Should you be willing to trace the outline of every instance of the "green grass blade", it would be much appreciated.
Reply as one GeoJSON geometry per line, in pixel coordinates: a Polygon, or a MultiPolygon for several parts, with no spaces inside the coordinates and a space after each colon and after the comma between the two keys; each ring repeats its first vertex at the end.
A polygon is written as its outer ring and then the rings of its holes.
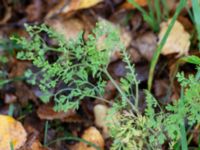
{"type": "MultiPolygon", "coordinates": [[[[149,23],[151,27],[154,31],[154,32],[158,32],[159,30],[159,23],[157,19],[156,21],[154,10],[154,6],[152,1],[150,0],[148,0],[148,4],[149,12],[150,19],[149,22],[151,23],[149,23]]],[[[147,21],[146,19],[145,21],[147,21]]]]}
{"type": "Polygon", "coordinates": [[[9,107],[8,114],[9,116],[13,116],[14,110],[15,108],[13,104],[10,104],[9,107]]]}
{"type": "MultiPolygon", "coordinates": [[[[180,126],[181,140],[181,146],[182,150],[188,150],[187,137],[186,130],[185,129],[184,118],[183,118],[181,123],[179,124],[180,126]]],[[[182,107],[184,107],[183,100],[184,102],[184,88],[182,87],[181,89],[180,100],[182,103],[182,107]]]]}
{"type": "Polygon", "coordinates": [[[14,150],[14,146],[12,142],[10,142],[10,150],[14,150]]]}
{"type": "Polygon", "coordinates": [[[49,125],[48,126],[48,121],[45,122],[44,136],[44,142],[43,143],[45,147],[47,144],[47,136],[49,125]]]}
{"type": "MultiPolygon", "coordinates": [[[[157,24],[160,24],[161,20],[161,9],[160,0],[154,0],[154,4],[156,13],[157,20],[157,24]]],[[[159,28],[159,27],[158,26],[158,28],[159,28]]]]}
{"type": "Polygon", "coordinates": [[[192,7],[194,18],[195,24],[196,22],[196,27],[198,35],[198,39],[199,43],[198,46],[200,51],[200,4],[199,0],[192,0],[192,7]]]}
{"type": "Polygon", "coordinates": [[[144,15],[148,16],[148,14],[139,4],[134,1],[136,0],[128,0],[129,4],[130,3],[136,8],[144,15]]]}
{"type": "MultiPolygon", "coordinates": [[[[132,4],[138,11],[140,11],[144,19],[154,31],[156,30],[155,25],[155,19],[152,18],[152,15],[147,13],[139,4],[134,1],[136,0],[128,0],[128,2],[132,4]]],[[[152,9],[151,9],[149,10],[154,10],[152,9]]]]}
{"type": "MultiPolygon", "coordinates": [[[[166,0],[161,0],[162,5],[164,8],[163,13],[164,15],[163,16],[167,18],[169,18],[169,8],[166,0]]],[[[161,18],[164,19],[166,18],[161,18]]]]}
{"type": "Polygon", "coordinates": [[[160,45],[158,45],[158,46],[155,53],[154,53],[150,66],[149,76],[148,83],[148,90],[151,90],[153,78],[155,67],[159,58],[161,51],[163,47],[166,42],[170,32],[178,16],[181,11],[185,6],[186,4],[186,0],[181,0],[172,19],[166,32],[162,40],[161,41],[160,45]]]}

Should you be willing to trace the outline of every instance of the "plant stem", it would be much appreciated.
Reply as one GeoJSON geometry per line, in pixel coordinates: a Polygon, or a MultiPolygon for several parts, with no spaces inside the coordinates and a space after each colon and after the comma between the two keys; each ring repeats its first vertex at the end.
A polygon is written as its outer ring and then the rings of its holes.
{"type": "Polygon", "coordinates": [[[188,150],[187,143],[187,139],[186,135],[187,137],[185,129],[184,121],[184,119],[180,125],[181,137],[181,144],[182,150],[188,150]]]}
{"type": "Polygon", "coordinates": [[[48,127],[49,129],[48,125],[48,121],[46,121],[45,124],[44,137],[44,143],[43,143],[45,147],[47,143],[47,139],[48,127]]]}
{"type": "Polygon", "coordinates": [[[150,92],[152,85],[152,84],[154,73],[155,67],[158,61],[159,57],[160,54],[163,47],[166,42],[169,35],[172,29],[173,25],[174,25],[177,18],[181,11],[184,7],[186,3],[186,0],[181,0],[179,5],[178,6],[176,11],[173,17],[172,18],[172,19],[165,34],[157,48],[156,51],[153,56],[150,66],[149,76],[148,83],[148,89],[150,92]]]}
{"type": "Polygon", "coordinates": [[[127,54],[124,48],[123,48],[122,52],[123,52],[124,57],[126,64],[127,62],[128,67],[131,72],[135,85],[135,106],[138,110],[139,98],[139,85],[137,84],[139,84],[136,78],[135,72],[132,67],[132,65],[131,65],[127,54]]]}
{"type": "Polygon", "coordinates": [[[132,103],[127,97],[121,89],[114,80],[105,68],[103,71],[107,76],[116,88],[123,98],[125,98],[133,110],[134,111],[138,114],[139,113],[138,110],[135,105],[132,104],[132,103]]]}
{"type": "MultiPolygon", "coordinates": [[[[182,150],[188,150],[187,143],[187,136],[185,128],[184,120],[184,116],[183,115],[182,122],[178,125],[180,125],[181,141],[181,144],[182,150]]],[[[180,107],[184,107],[184,89],[182,86],[181,89],[180,99],[182,106],[180,107]]]]}

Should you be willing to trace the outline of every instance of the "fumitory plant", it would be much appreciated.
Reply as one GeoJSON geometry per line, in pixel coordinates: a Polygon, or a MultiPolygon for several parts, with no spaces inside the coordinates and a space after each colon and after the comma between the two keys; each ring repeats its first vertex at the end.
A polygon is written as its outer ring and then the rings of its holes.
{"type": "Polygon", "coordinates": [[[144,113],[139,111],[139,82],[136,78],[134,66],[129,59],[129,56],[119,37],[119,31],[113,26],[105,21],[100,21],[92,32],[87,38],[83,38],[84,32],[80,33],[77,38],[66,41],[64,37],[45,25],[33,26],[25,25],[26,29],[29,34],[29,38],[13,36],[11,39],[21,46],[22,49],[17,54],[18,59],[31,61],[38,71],[27,70],[25,75],[29,83],[39,86],[43,94],[40,98],[46,103],[53,99],[55,104],[54,109],[57,111],[66,111],[70,109],[78,109],[80,101],[87,97],[98,99],[110,104],[111,108],[109,112],[108,119],[113,120],[108,123],[110,130],[110,135],[113,139],[113,143],[111,149],[116,150],[127,150],[158,149],[162,149],[162,145],[167,141],[169,147],[172,148],[181,142],[182,149],[187,149],[186,125],[192,127],[200,122],[200,106],[200,83],[199,76],[190,75],[188,78],[185,78],[183,73],[179,73],[177,76],[182,88],[180,99],[175,101],[165,107],[161,107],[157,101],[148,90],[146,93],[146,101],[147,105],[144,113]],[[110,60],[111,54],[116,50],[120,50],[122,57],[122,61],[126,62],[126,75],[120,79],[120,82],[116,82],[107,70],[110,60]],[[103,98],[105,86],[109,79],[117,90],[118,94],[113,102],[107,100],[103,98]],[[63,88],[53,91],[60,83],[64,84],[63,88]],[[52,58],[48,56],[52,53],[57,57],[52,58]]]}

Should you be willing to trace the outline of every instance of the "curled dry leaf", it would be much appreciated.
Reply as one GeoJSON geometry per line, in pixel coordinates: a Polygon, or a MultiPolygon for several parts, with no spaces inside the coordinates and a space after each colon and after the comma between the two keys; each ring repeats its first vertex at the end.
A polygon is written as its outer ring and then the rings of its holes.
{"type": "Polygon", "coordinates": [[[103,133],[104,137],[108,137],[109,136],[108,131],[107,123],[108,123],[106,119],[108,111],[108,107],[104,105],[101,104],[97,104],[94,108],[95,124],[96,126],[101,128],[103,129],[103,133]]]}
{"type": "Polygon", "coordinates": [[[10,143],[12,143],[14,148],[14,150],[16,150],[18,149],[25,144],[27,138],[27,134],[24,128],[21,123],[17,121],[13,118],[9,116],[4,115],[0,115],[0,150],[10,150],[10,143]]]}
{"type": "MultiPolygon", "coordinates": [[[[91,128],[86,129],[83,134],[81,138],[96,145],[97,146],[102,150],[104,150],[104,140],[102,136],[98,130],[94,127],[89,127],[91,128]]],[[[73,149],[76,150],[96,150],[95,148],[90,146],[85,143],[81,142],[79,142],[79,143],[75,145],[73,149]]]]}
{"type": "MultiPolygon", "coordinates": [[[[190,34],[184,30],[184,28],[182,24],[178,21],[176,21],[171,31],[163,48],[161,53],[164,55],[175,54],[173,53],[178,53],[177,57],[184,55],[187,55],[189,50],[190,44],[190,34]]],[[[161,23],[161,27],[159,35],[159,43],[158,41],[159,45],[161,41],[168,28],[171,21],[171,19],[170,19],[166,22],[161,23]]]]}

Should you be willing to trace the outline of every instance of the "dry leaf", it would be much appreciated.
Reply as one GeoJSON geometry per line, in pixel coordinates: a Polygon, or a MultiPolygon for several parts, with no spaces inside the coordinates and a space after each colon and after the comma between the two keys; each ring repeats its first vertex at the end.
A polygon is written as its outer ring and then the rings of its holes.
{"type": "Polygon", "coordinates": [[[47,149],[43,147],[39,140],[35,140],[31,146],[31,150],[47,150],[47,149]]]}
{"type": "Polygon", "coordinates": [[[73,39],[75,39],[78,35],[80,32],[81,31],[85,29],[85,26],[83,22],[79,19],[74,19],[76,18],[70,19],[66,19],[61,18],[57,19],[52,19],[45,22],[56,31],[59,33],[63,34],[66,40],[73,39]]]}
{"type": "MultiPolygon", "coordinates": [[[[163,48],[161,53],[164,55],[170,55],[168,54],[178,53],[178,57],[183,55],[187,55],[189,50],[190,44],[190,34],[184,30],[184,28],[182,24],[178,21],[176,21],[171,31],[163,48]]],[[[161,23],[161,29],[159,35],[159,45],[164,35],[166,33],[167,29],[168,28],[171,21],[171,19],[170,19],[166,22],[161,23]]]]}
{"type": "MultiPolygon", "coordinates": [[[[126,9],[135,9],[135,8],[132,4],[128,2],[124,2],[121,7],[121,8],[126,9]]],[[[147,6],[148,2],[147,4],[147,0],[135,0],[136,3],[143,7],[146,6],[147,6]]]]}
{"type": "Polygon", "coordinates": [[[1,7],[5,7],[4,10],[5,8],[4,12],[6,12],[2,14],[4,15],[3,18],[0,19],[0,25],[6,24],[12,16],[12,7],[9,6],[8,2],[4,1],[1,1],[2,5],[1,3],[1,7]]]}
{"type": "Polygon", "coordinates": [[[66,14],[70,14],[70,13],[80,9],[83,9],[88,8],[94,6],[100,2],[104,1],[102,0],[71,0],[69,4],[68,1],[64,0],[60,0],[58,4],[51,10],[48,13],[45,18],[47,19],[51,18],[56,15],[60,13],[62,13],[66,15],[66,14]]]}
{"type": "Polygon", "coordinates": [[[154,51],[155,53],[157,43],[157,39],[156,35],[152,32],[147,32],[137,37],[135,44],[136,44],[135,46],[143,57],[147,59],[149,62],[152,59],[153,55],[154,51]]]}
{"type": "Polygon", "coordinates": [[[56,112],[53,110],[53,106],[47,105],[42,105],[38,108],[37,113],[40,119],[52,120],[59,119],[64,122],[80,122],[82,121],[78,114],[77,115],[76,111],[72,110],[68,110],[67,112],[62,111],[56,112]]]}
{"type": "MultiPolygon", "coordinates": [[[[89,127],[91,128],[86,129],[83,134],[81,138],[96,145],[96,146],[100,147],[101,150],[104,150],[104,140],[102,136],[98,130],[94,127],[89,127]]],[[[73,149],[74,150],[97,150],[93,147],[90,147],[92,146],[86,144],[86,143],[81,142],[77,144],[76,144],[73,149]]]]}
{"type": "Polygon", "coordinates": [[[17,121],[13,118],[9,116],[4,115],[0,115],[0,150],[10,150],[10,143],[12,143],[13,144],[14,150],[16,150],[18,149],[25,144],[27,138],[27,134],[21,123],[17,121]]]}
{"type": "Polygon", "coordinates": [[[22,106],[26,106],[28,103],[30,99],[32,101],[36,104],[38,104],[37,98],[33,92],[25,83],[20,81],[16,81],[14,84],[15,88],[16,88],[15,95],[17,96],[18,100],[22,106]]]}
{"type": "Polygon", "coordinates": [[[100,2],[102,2],[102,0],[72,0],[70,4],[63,9],[63,13],[67,13],[71,11],[82,9],[88,8],[94,6],[100,2]]]}

